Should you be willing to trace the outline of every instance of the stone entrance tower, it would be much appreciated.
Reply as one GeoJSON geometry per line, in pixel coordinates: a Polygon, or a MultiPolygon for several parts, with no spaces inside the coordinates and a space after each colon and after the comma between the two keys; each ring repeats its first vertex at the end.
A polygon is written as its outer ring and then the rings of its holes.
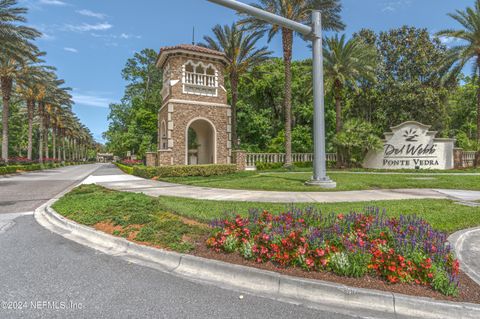
{"type": "Polygon", "coordinates": [[[231,160],[231,109],[227,102],[227,93],[224,86],[224,71],[227,61],[224,53],[193,45],[180,45],[161,49],[156,66],[163,70],[163,87],[162,92],[163,102],[158,114],[158,146],[157,165],[229,164],[231,160]]]}

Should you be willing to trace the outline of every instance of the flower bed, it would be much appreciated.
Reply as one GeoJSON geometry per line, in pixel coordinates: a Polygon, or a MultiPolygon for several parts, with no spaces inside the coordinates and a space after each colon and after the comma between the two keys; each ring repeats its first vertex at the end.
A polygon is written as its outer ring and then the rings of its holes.
{"type": "Polygon", "coordinates": [[[122,165],[131,166],[139,165],[143,165],[143,161],[141,160],[135,160],[125,159],[120,162],[122,165]]]}
{"type": "Polygon", "coordinates": [[[413,215],[388,218],[377,209],[368,209],[365,213],[333,214],[325,214],[312,210],[295,210],[277,215],[266,212],[251,211],[247,218],[228,216],[221,220],[212,220],[213,234],[207,241],[207,246],[217,252],[238,253],[245,258],[261,263],[271,262],[279,267],[300,267],[307,271],[330,271],[338,275],[352,277],[362,277],[368,274],[376,276],[391,284],[404,283],[427,286],[448,296],[458,296],[458,286],[459,264],[447,242],[447,234],[435,230],[424,220],[413,215]]]}

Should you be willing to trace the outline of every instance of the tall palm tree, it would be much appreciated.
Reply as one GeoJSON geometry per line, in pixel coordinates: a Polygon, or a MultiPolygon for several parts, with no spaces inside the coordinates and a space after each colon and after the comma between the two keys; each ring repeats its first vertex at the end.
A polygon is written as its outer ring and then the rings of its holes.
{"type": "MultiPolygon", "coordinates": [[[[261,9],[297,22],[306,23],[311,23],[311,12],[313,9],[322,11],[322,25],[325,30],[341,30],[345,27],[341,20],[340,13],[342,7],[339,0],[260,0],[258,4],[254,3],[251,5],[261,9]]],[[[292,166],[291,134],[292,116],[291,112],[292,90],[291,86],[292,78],[291,68],[294,34],[292,30],[265,22],[252,17],[247,17],[239,22],[248,28],[268,33],[268,40],[271,41],[275,35],[281,32],[283,51],[283,55],[285,70],[284,105],[285,127],[285,149],[286,153],[285,160],[285,166],[292,166]]]]}
{"type": "Polygon", "coordinates": [[[41,35],[39,32],[32,28],[27,27],[17,24],[25,21],[26,8],[17,7],[17,0],[0,0],[0,86],[2,97],[2,158],[8,162],[8,139],[9,135],[8,128],[9,110],[14,80],[27,61],[35,58],[35,54],[38,50],[30,41],[41,35]]]}
{"type": "MultiPolygon", "coordinates": [[[[474,65],[474,73],[476,74],[478,83],[477,96],[477,144],[480,145],[480,0],[476,0],[474,7],[468,7],[464,10],[458,10],[454,13],[450,13],[449,16],[460,24],[461,28],[457,30],[451,29],[443,30],[437,33],[438,36],[457,39],[463,43],[450,49],[455,58],[456,64],[454,65],[453,72],[458,74],[468,62],[473,61],[474,65]]],[[[478,152],[475,161],[475,166],[480,165],[480,152],[478,152]]]]}
{"type": "Polygon", "coordinates": [[[37,97],[35,78],[32,73],[28,73],[28,75],[26,75],[18,82],[17,91],[21,98],[25,101],[27,108],[28,131],[27,134],[28,143],[27,152],[27,157],[30,161],[32,159],[33,131],[33,125],[35,105],[36,95],[37,97]]]}
{"type": "MultiPolygon", "coordinates": [[[[324,49],[324,58],[325,74],[330,82],[335,102],[336,114],[336,134],[340,133],[343,125],[342,116],[342,101],[344,94],[345,86],[357,87],[357,82],[363,79],[371,81],[375,80],[375,68],[377,60],[377,54],[373,47],[366,44],[358,38],[353,38],[347,41],[345,34],[340,36],[336,35],[326,39],[326,43],[324,49]]],[[[337,150],[337,166],[340,167],[344,164],[344,159],[340,150],[337,150]]]]}
{"type": "Polygon", "coordinates": [[[256,48],[256,44],[262,36],[262,32],[258,31],[248,33],[245,29],[240,29],[234,22],[231,26],[227,25],[216,25],[212,30],[215,37],[205,36],[203,40],[207,43],[200,45],[225,53],[229,62],[227,69],[232,95],[231,105],[232,109],[232,138],[234,146],[238,146],[237,133],[237,112],[238,90],[238,84],[240,76],[245,73],[253,67],[267,60],[272,52],[268,50],[265,46],[259,49],[256,48]]]}
{"type": "Polygon", "coordinates": [[[39,93],[39,88],[48,76],[48,70],[53,70],[55,68],[46,66],[34,64],[31,64],[26,66],[17,79],[17,92],[21,98],[25,101],[27,108],[28,129],[27,136],[28,140],[27,155],[28,159],[32,160],[33,138],[33,123],[36,104],[39,93]]]}
{"type": "Polygon", "coordinates": [[[372,81],[375,79],[376,53],[373,47],[367,45],[358,38],[353,38],[347,41],[345,34],[341,36],[336,35],[325,40],[324,57],[325,74],[332,83],[332,89],[335,101],[336,109],[336,132],[339,133],[342,128],[342,100],[345,87],[348,85],[356,87],[359,80],[364,79],[372,81]]]}

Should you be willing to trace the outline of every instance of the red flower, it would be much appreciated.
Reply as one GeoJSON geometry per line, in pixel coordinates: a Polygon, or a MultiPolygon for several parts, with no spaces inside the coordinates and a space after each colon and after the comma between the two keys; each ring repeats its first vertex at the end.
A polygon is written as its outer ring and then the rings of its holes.
{"type": "Polygon", "coordinates": [[[310,268],[312,268],[314,265],[314,260],[311,258],[307,258],[306,261],[307,266],[310,268]]]}
{"type": "Polygon", "coordinates": [[[317,256],[320,257],[324,256],[325,254],[325,250],[317,248],[316,251],[317,256]]]}

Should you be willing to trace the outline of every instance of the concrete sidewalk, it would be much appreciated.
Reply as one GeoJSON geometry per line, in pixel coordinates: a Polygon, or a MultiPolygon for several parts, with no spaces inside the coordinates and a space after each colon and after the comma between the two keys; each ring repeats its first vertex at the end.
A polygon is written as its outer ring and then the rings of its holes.
{"type": "Polygon", "coordinates": [[[435,189],[393,189],[332,192],[294,192],[262,191],[223,189],[192,186],[149,180],[144,179],[126,174],[112,165],[103,167],[85,180],[83,184],[97,184],[115,190],[142,193],[152,196],[168,196],[206,200],[231,201],[269,202],[286,203],[315,203],[353,202],[366,201],[422,199],[450,199],[465,202],[480,200],[480,191],[447,190],[435,189]]]}

